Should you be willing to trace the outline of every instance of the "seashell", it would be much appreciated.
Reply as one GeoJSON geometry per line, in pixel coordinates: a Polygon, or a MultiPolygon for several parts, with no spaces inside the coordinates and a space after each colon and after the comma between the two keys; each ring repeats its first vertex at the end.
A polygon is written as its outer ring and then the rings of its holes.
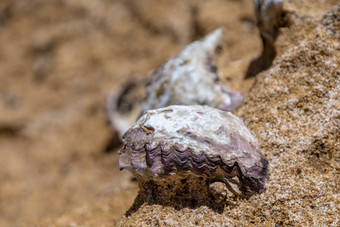
{"type": "Polygon", "coordinates": [[[230,91],[228,87],[221,82],[216,67],[214,59],[215,52],[221,45],[223,34],[223,29],[217,29],[200,41],[196,41],[190,44],[175,57],[169,60],[150,75],[148,82],[129,83],[122,91],[110,93],[107,100],[108,115],[111,123],[121,136],[129,128],[134,124],[139,115],[149,110],[164,107],[171,105],[207,105],[227,111],[231,111],[237,107],[241,102],[243,98],[240,93],[230,91]],[[120,105],[134,107],[126,111],[120,105]]]}
{"type": "Polygon", "coordinates": [[[146,85],[147,97],[141,102],[142,112],[152,109],[164,107],[171,105],[206,105],[218,108],[227,111],[231,111],[237,107],[242,101],[242,95],[237,92],[231,92],[227,86],[221,83],[215,64],[214,57],[216,50],[221,46],[223,35],[223,29],[217,29],[202,40],[193,42],[175,57],[171,59],[154,72],[149,83],[146,85]]]}
{"type": "Polygon", "coordinates": [[[204,177],[210,182],[223,181],[230,191],[237,192],[230,184],[237,185],[239,190],[245,193],[264,192],[266,188],[266,184],[268,177],[268,162],[259,150],[257,141],[248,130],[241,119],[230,113],[206,106],[187,106],[175,105],[167,107],[148,111],[123,135],[123,144],[119,151],[120,158],[119,163],[121,169],[128,169],[141,181],[161,181],[166,178],[173,177],[179,177],[193,174],[204,177]]]}
{"type": "Polygon", "coordinates": [[[106,101],[106,107],[108,115],[109,120],[114,130],[118,133],[118,137],[121,138],[124,133],[133,125],[140,115],[140,97],[144,97],[145,93],[144,88],[145,82],[141,81],[129,81],[123,86],[121,90],[118,91],[112,90],[109,94],[106,101]]]}

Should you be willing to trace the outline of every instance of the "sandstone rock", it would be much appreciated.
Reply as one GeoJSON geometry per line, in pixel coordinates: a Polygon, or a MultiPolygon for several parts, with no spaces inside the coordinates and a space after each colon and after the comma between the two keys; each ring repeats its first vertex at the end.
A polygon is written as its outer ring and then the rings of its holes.
{"type": "Polygon", "coordinates": [[[204,226],[235,225],[239,226],[260,225],[296,225],[309,226],[314,225],[339,226],[337,207],[339,203],[339,127],[340,123],[339,98],[340,77],[339,64],[340,55],[339,48],[340,5],[336,5],[324,15],[321,20],[317,21],[307,17],[292,16],[292,25],[282,31],[282,35],[278,40],[277,46],[279,54],[270,69],[258,75],[256,82],[246,98],[245,102],[236,113],[243,117],[249,128],[254,131],[260,141],[263,153],[269,158],[271,173],[271,177],[267,193],[247,199],[238,199],[228,200],[221,209],[217,211],[206,206],[191,208],[175,209],[176,204],[166,207],[156,204],[143,203],[133,207],[128,215],[124,216],[120,222],[121,226],[140,225],[173,225],[188,226],[199,225],[204,226]],[[310,26],[310,30],[303,30],[305,26],[310,26]]]}

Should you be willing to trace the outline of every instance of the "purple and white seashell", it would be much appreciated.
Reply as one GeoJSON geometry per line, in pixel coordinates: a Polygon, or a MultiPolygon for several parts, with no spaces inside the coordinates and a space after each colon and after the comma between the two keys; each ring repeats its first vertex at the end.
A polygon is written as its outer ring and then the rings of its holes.
{"type": "Polygon", "coordinates": [[[236,185],[240,191],[251,194],[265,191],[268,177],[268,162],[259,150],[257,141],[251,134],[244,124],[242,120],[229,112],[222,111],[211,107],[195,105],[196,106],[172,106],[148,111],[123,135],[123,144],[119,151],[120,158],[119,163],[121,169],[128,169],[141,181],[159,181],[170,178],[180,178],[189,175],[195,175],[204,177],[210,182],[223,181],[231,192],[237,193],[230,184],[236,185]]]}
{"type": "Polygon", "coordinates": [[[203,40],[194,42],[189,45],[174,58],[171,59],[154,72],[149,83],[146,87],[147,96],[142,102],[142,112],[152,109],[155,109],[172,105],[207,105],[227,111],[232,111],[240,104],[243,98],[241,94],[237,92],[231,92],[228,87],[221,82],[217,71],[214,58],[216,50],[221,46],[224,30],[220,28],[206,36],[203,40]]]}
{"type": "Polygon", "coordinates": [[[176,57],[172,58],[150,75],[148,83],[143,82],[139,82],[140,86],[128,84],[120,93],[113,92],[108,96],[107,103],[108,115],[111,123],[121,136],[129,127],[131,127],[140,114],[152,109],[160,108],[172,105],[207,105],[227,111],[232,111],[240,104],[243,98],[239,92],[233,92],[224,84],[220,80],[216,67],[214,58],[216,50],[222,45],[223,29],[218,29],[208,35],[203,40],[193,42],[180,52],[176,57]],[[120,104],[135,107],[127,111],[122,111],[120,104]],[[124,102],[119,101],[124,99],[124,102]]]}

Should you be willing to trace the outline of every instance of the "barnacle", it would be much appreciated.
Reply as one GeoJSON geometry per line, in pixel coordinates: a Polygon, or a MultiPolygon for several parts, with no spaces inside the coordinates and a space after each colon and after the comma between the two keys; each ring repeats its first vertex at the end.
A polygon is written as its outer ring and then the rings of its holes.
{"type": "Polygon", "coordinates": [[[123,145],[119,151],[120,157],[119,164],[121,169],[129,169],[141,181],[153,180],[158,181],[167,178],[176,178],[194,174],[203,177],[212,182],[221,181],[225,183],[230,191],[236,192],[233,186],[236,185],[240,191],[246,193],[265,192],[268,176],[268,162],[259,150],[257,141],[248,130],[241,119],[230,113],[206,106],[182,106],[178,105],[148,111],[123,135],[123,145]]]}

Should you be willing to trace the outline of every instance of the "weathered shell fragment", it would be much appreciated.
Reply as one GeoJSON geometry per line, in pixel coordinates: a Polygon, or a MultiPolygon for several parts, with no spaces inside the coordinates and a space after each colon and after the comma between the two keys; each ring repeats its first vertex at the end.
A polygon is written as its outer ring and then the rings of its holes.
{"type": "Polygon", "coordinates": [[[216,67],[214,58],[216,50],[222,45],[223,29],[217,29],[202,40],[193,42],[189,45],[173,59],[171,59],[154,72],[149,83],[146,85],[147,96],[142,102],[142,112],[152,109],[164,107],[171,105],[193,105],[198,104],[211,106],[222,110],[231,111],[237,107],[242,102],[242,95],[237,92],[231,92],[227,86],[220,82],[216,67]]]}
{"type": "Polygon", "coordinates": [[[230,113],[206,106],[181,106],[177,105],[148,111],[124,134],[122,147],[119,151],[120,157],[119,164],[121,169],[128,169],[142,181],[152,180],[156,181],[171,177],[179,177],[192,174],[202,176],[211,182],[220,181],[224,182],[231,191],[235,191],[230,183],[235,184],[243,192],[253,193],[265,191],[268,177],[268,162],[259,150],[257,141],[245,126],[241,119],[230,113]]]}
{"type": "Polygon", "coordinates": [[[130,81],[124,85],[122,89],[117,92],[116,90],[111,91],[107,98],[106,106],[109,120],[112,126],[118,134],[119,139],[121,139],[124,133],[133,125],[140,115],[140,98],[145,96],[145,92],[144,88],[145,82],[143,81],[130,81]]]}
{"type": "Polygon", "coordinates": [[[148,110],[164,107],[171,105],[208,105],[222,110],[231,111],[237,107],[241,102],[243,98],[240,93],[230,91],[228,87],[220,81],[217,71],[214,58],[216,50],[221,46],[223,34],[223,29],[217,29],[200,41],[196,41],[190,44],[175,57],[168,61],[151,74],[147,82],[140,82],[131,86],[131,83],[119,92],[114,91],[109,94],[107,101],[108,116],[112,125],[118,132],[121,135],[130,127],[134,124],[138,116],[148,110]],[[121,107],[121,105],[130,106],[131,108],[127,110],[121,107]]]}

